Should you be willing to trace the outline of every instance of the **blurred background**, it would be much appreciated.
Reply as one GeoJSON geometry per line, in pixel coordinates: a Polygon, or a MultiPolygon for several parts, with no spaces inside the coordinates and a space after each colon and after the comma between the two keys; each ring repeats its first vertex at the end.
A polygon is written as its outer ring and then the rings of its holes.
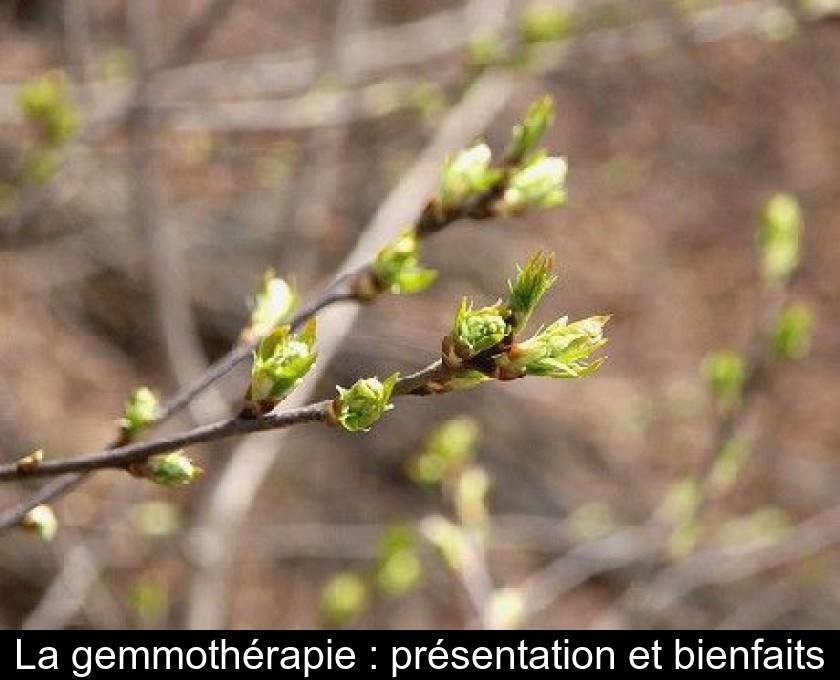
{"type": "MultiPolygon", "coordinates": [[[[402,400],[367,436],[312,425],[194,447],[206,474],[189,488],[170,490],[112,471],[96,475],[52,504],[60,527],[50,542],[16,528],[0,532],[0,628],[230,628],[696,627],[834,628],[840,621],[840,408],[840,126],[840,6],[833,1],[591,0],[530,3],[496,0],[342,0],[243,2],[216,0],[2,0],[0,13],[0,458],[7,463],[41,447],[51,459],[99,450],[112,439],[128,393],[141,384],[168,396],[235,344],[264,271],[270,267],[313,296],[360,241],[366,255],[414,218],[436,190],[443,157],[482,138],[498,152],[532,99],[548,93],[558,112],[545,146],[569,159],[569,206],[491,222],[459,223],[428,241],[423,259],[440,271],[440,281],[423,296],[383,297],[353,318],[346,305],[325,315],[318,332],[329,347],[306,393],[320,399],[361,376],[419,369],[435,357],[461,294],[489,303],[502,294],[515,265],[538,247],[556,251],[560,281],[541,307],[540,320],[610,313],[608,361],[595,377],[577,381],[522,380],[434,398],[402,400]],[[798,199],[804,227],[796,272],[770,280],[757,231],[779,191],[798,199]]],[[[248,374],[237,370],[160,431],[172,432],[227,415],[244,390],[248,374]]],[[[3,483],[0,510],[27,499],[41,484],[3,483]]]]}

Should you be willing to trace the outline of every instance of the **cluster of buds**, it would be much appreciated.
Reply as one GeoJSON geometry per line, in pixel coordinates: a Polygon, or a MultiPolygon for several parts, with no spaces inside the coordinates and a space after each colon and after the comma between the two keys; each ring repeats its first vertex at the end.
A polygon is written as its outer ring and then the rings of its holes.
{"type": "Polygon", "coordinates": [[[553,118],[553,102],[545,96],[530,107],[521,123],[514,127],[511,141],[500,163],[494,165],[491,149],[483,142],[456,154],[446,162],[442,176],[439,196],[432,204],[432,209],[442,215],[466,214],[477,218],[497,214],[509,215],[520,213],[528,208],[549,208],[565,203],[567,166],[565,158],[548,156],[540,147],[541,141],[553,118]]]}
{"type": "Polygon", "coordinates": [[[246,399],[249,408],[253,415],[260,415],[270,411],[296,388],[315,364],[316,358],[315,344],[316,330],[316,323],[314,317],[299,334],[293,334],[289,326],[280,326],[262,339],[254,355],[251,378],[246,399]]]}
{"type": "Polygon", "coordinates": [[[392,294],[416,294],[424,291],[437,279],[437,271],[420,265],[419,240],[414,230],[408,230],[392,243],[381,250],[372,263],[354,282],[353,291],[356,298],[361,301],[369,301],[385,291],[392,294]]]}
{"type": "Polygon", "coordinates": [[[509,282],[509,299],[481,309],[474,309],[468,300],[463,300],[456,314],[452,329],[442,342],[442,362],[449,370],[450,376],[438,389],[462,389],[488,379],[511,380],[529,375],[560,378],[584,377],[596,372],[603,362],[603,358],[590,359],[591,355],[607,342],[602,330],[610,317],[595,316],[570,323],[565,316],[520,342],[517,337],[524,329],[533,311],[556,279],[552,272],[553,256],[538,251],[519,271],[516,279],[509,282]]]}

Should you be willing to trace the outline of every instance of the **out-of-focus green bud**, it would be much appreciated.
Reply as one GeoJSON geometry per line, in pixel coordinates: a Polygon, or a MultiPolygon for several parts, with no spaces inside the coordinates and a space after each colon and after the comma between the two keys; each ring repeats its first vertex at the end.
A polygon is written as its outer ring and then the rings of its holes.
{"type": "Polygon", "coordinates": [[[60,153],[53,148],[40,148],[34,150],[27,156],[23,165],[23,174],[28,181],[34,184],[43,184],[50,180],[57,172],[60,162],[60,153]]]}
{"type": "Polygon", "coordinates": [[[126,401],[124,415],[120,421],[120,425],[130,439],[136,437],[155,421],[159,404],[158,397],[147,387],[143,386],[136,389],[126,401]]]}
{"type": "Polygon", "coordinates": [[[393,243],[380,251],[373,263],[371,269],[377,288],[395,294],[410,294],[422,292],[428,288],[437,278],[437,271],[420,266],[418,240],[414,231],[410,229],[393,243]]]}
{"type": "Polygon", "coordinates": [[[263,338],[255,354],[248,397],[253,402],[269,401],[275,404],[283,399],[297,387],[316,362],[315,342],[317,330],[314,316],[299,335],[292,335],[288,326],[279,327],[263,338]]]}
{"type": "Polygon", "coordinates": [[[518,213],[529,207],[548,208],[564,204],[566,200],[566,187],[567,161],[561,157],[549,157],[539,154],[535,158],[512,176],[509,181],[503,197],[503,205],[506,211],[513,214],[518,213]]]}
{"type": "Polygon", "coordinates": [[[488,516],[486,498],[490,483],[488,475],[483,469],[473,466],[462,473],[457,480],[454,499],[458,518],[463,526],[468,527],[482,528],[486,525],[488,516]]]}
{"type": "Polygon", "coordinates": [[[792,360],[799,359],[805,356],[809,350],[814,321],[813,313],[809,305],[800,302],[787,305],[779,315],[773,332],[772,345],[775,354],[779,359],[792,360]]]}
{"type": "Polygon", "coordinates": [[[408,473],[413,481],[423,484],[438,484],[445,478],[466,465],[472,458],[477,447],[480,434],[478,424],[471,418],[464,416],[447,421],[439,426],[428,438],[425,449],[421,455],[412,460],[409,464],[408,473]]]}
{"type": "Polygon", "coordinates": [[[131,605],[136,615],[147,626],[160,627],[169,607],[169,590],[166,582],[147,576],[142,576],[132,585],[129,595],[131,605]]]}
{"type": "Polygon", "coordinates": [[[517,266],[518,274],[515,282],[507,281],[510,291],[507,306],[511,314],[510,322],[514,333],[519,333],[526,325],[532,313],[541,299],[558,278],[551,274],[554,264],[554,254],[539,251],[530,257],[523,269],[517,266]]]}
{"type": "Polygon", "coordinates": [[[726,409],[732,408],[740,402],[746,371],[745,361],[739,353],[729,350],[721,350],[707,356],[702,363],[702,371],[711,392],[720,407],[726,409]]]}
{"type": "Polygon", "coordinates": [[[529,108],[522,121],[513,128],[511,142],[506,154],[507,161],[512,165],[518,165],[524,161],[529,160],[532,155],[536,153],[546,130],[552,124],[554,113],[554,105],[551,97],[546,96],[535,101],[529,108]]]}
{"type": "Polygon", "coordinates": [[[710,485],[720,491],[730,488],[736,480],[741,469],[750,456],[751,450],[748,442],[739,437],[732,437],[719,451],[714,462],[710,475],[710,485]]]}
{"type": "Polygon", "coordinates": [[[132,510],[132,521],[138,532],[145,536],[162,538],[174,535],[181,529],[182,519],[179,508],[173,503],[165,501],[145,501],[135,505],[132,510]]]}
{"type": "Polygon", "coordinates": [[[478,67],[488,67],[499,63],[504,59],[505,53],[504,46],[502,41],[497,33],[488,31],[483,31],[472,36],[469,41],[467,47],[468,61],[470,65],[478,67]]]}
{"type": "Polygon", "coordinates": [[[523,40],[528,43],[560,41],[568,37],[571,31],[572,23],[572,16],[567,10],[544,6],[536,6],[526,10],[520,15],[519,28],[523,40]]]}
{"type": "Polygon", "coordinates": [[[16,461],[16,469],[20,472],[24,473],[31,472],[38,468],[44,460],[44,453],[43,449],[38,449],[29,454],[21,458],[16,461]]]}
{"type": "Polygon", "coordinates": [[[518,588],[506,587],[494,591],[488,600],[486,614],[486,627],[490,630],[513,630],[520,629],[525,622],[526,604],[524,593],[518,588]]]}
{"type": "Polygon", "coordinates": [[[384,532],[380,542],[377,569],[377,586],[388,595],[400,595],[413,588],[419,583],[422,574],[420,561],[417,551],[413,532],[408,526],[391,526],[384,532]]]}
{"type": "Polygon", "coordinates": [[[442,175],[441,196],[441,201],[444,208],[460,205],[465,200],[478,193],[486,191],[495,185],[502,178],[502,173],[499,169],[491,168],[491,150],[486,144],[482,143],[460,152],[446,162],[442,175]]]}
{"type": "Polygon", "coordinates": [[[275,276],[273,270],[268,270],[265,274],[261,288],[256,295],[253,309],[247,331],[250,337],[260,337],[268,334],[278,326],[289,321],[291,315],[297,305],[297,297],[292,288],[282,279],[275,276]]]}
{"type": "Polygon", "coordinates": [[[454,571],[460,571],[463,566],[466,553],[469,549],[464,531],[448,519],[439,515],[433,515],[423,519],[420,526],[422,533],[426,538],[440,553],[447,566],[454,571]]]}
{"type": "Polygon", "coordinates": [[[135,476],[149,480],[159,485],[171,487],[191,484],[204,471],[180,450],[150,457],[147,461],[130,465],[129,472],[135,476]]]}
{"type": "Polygon", "coordinates": [[[58,522],[54,512],[50,505],[42,504],[31,509],[21,520],[20,525],[23,529],[32,533],[40,539],[44,541],[51,541],[56,535],[58,528],[58,522]]]}
{"type": "Polygon", "coordinates": [[[800,244],[803,225],[800,207],[795,197],[788,194],[777,194],[767,204],[763,213],[758,236],[758,240],[765,280],[772,285],[785,282],[797,268],[800,260],[800,244]]]}
{"type": "Polygon", "coordinates": [[[25,83],[20,89],[18,95],[20,106],[27,119],[37,126],[47,145],[51,147],[58,147],[64,144],[76,133],[79,123],[76,108],[69,95],[63,73],[59,71],[48,71],[25,83]]]}
{"type": "Polygon", "coordinates": [[[464,297],[456,314],[452,330],[443,343],[443,361],[449,366],[455,368],[461,367],[465,361],[474,357],[480,353],[500,345],[508,335],[510,329],[505,317],[505,311],[499,303],[495,305],[474,310],[470,301],[464,297]]]}
{"type": "Polygon", "coordinates": [[[361,614],[367,606],[369,597],[368,588],[361,576],[353,572],[342,572],[337,574],[327,583],[322,592],[321,605],[322,614],[327,621],[334,624],[340,624],[345,623],[361,614]]]}
{"type": "Polygon", "coordinates": [[[382,382],[376,377],[361,379],[348,389],[337,387],[339,394],[332,402],[332,416],[335,422],[350,432],[369,430],[385,411],[391,410],[393,406],[390,402],[392,391],[399,378],[399,374],[395,373],[382,382]]]}
{"type": "Polygon", "coordinates": [[[553,323],[526,341],[513,345],[506,354],[496,359],[500,379],[512,379],[526,375],[560,378],[579,378],[591,375],[599,369],[605,359],[601,357],[590,361],[589,356],[606,344],[607,340],[603,334],[603,329],[610,316],[594,316],[571,323],[564,317],[553,323]]]}

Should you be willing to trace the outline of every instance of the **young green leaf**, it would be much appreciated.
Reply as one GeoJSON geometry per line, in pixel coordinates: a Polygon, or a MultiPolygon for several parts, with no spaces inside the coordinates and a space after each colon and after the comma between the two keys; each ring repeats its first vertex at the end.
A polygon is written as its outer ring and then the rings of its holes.
{"type": "Polygon", "coordinates": [[[762,263],[762,267],[766,281],[771,284],[780,284],[787,280],[799,265],[801,248],[800,243],[803,226],[800,207],[795,197],[788,194],[777,194],[767,204],[763,213],[758,236],[758,240],[762,263]]]}
{"type": "Polygon", "coordinates": [[[377,288],[395,294],[412,294],[421,292],[428,288],[437,278],[437,274],[435,270],[425,268],[420,265],[418,240],[414,231],[409,229],[393,243],[380,251],[373,263],[371,269],[376,281],[377,288]]]}
{"type": "Polygon", "coordinates": [[[119,424],[130,438],[134,438],[144,431],[155,420],[159,403],[154,393],[148,387],[139,387],[134,391],[125,404],[124,415],[119,424]]]}
{"type": "Polygon", "coordinates": [[[496,359],[500,378],[514,378],[528,375],[558,378],[577,378],[591,375],[599,369],[605,358],[589,359],[592,354],[608,342],[602,331],[610,316],[595,316],[571,323],[564,317],[553,323],[526,341],[515,344],[503,355],[496,359]]]}
{"type": "Polygon", "coordinates": [[[460,152],[446,162],[442,175],[441,190],[441,203],[446,208],[460,205],[467,199],[478,193],[486,191],[495,185],[502,177],[501,170],[490,167],[492,154],[490,149],[484,142],[460,152]]]}
{"type": "Polygon", "coordinates": [[[515,281],[508,281],[509,295],[507,306],[511,314],[511,324],[513,332],[517,333],[524,329],[532,313],[541,299],[558,278],[551,274],[554,263],[554,255],[546,252],[538,252],[530,257],[524,268],[517,266],[518,275],[515,281]]]}
{"type": "Polygon", "coordinates": [[[255,297],[253,309],[248,327],[249,336],[258,337],[266,335],[278,326],[288,321],[297,304],[297,296],[291,287],[282,279],[275,276],[273,270],[269,270],[265,273],[262,285],[255,297]]]}
{"type": "Polygon", "coordinates": [[[554,107],[553,100],[548,96],[544,96],[533,103],[529,108],[522,121],[513,128],[511,142],[506,154],[506,158],[509,164],[513,166],[519,165],[523,162],[529,160],[537,151],[546,130],[552,123],[554,114],[554,107]]]}
{"type": "Polygon", "coordinates": [[[458,310],[450,333],[443,341],[443,360],[449,367],[456,368],[463,366],[464,362],[483,352],[500,345],[509,333],[509,327],[501,304],[474,310],[470,301],[464,297],[458,310]]]}
{"type": "Polygon", "coordinates": [[[261,341],[255,354],[248,397],[253,403],[267,400],[279,402],[295,389],[314,365],[316,360],[315,344],[316,324],[314,316],[299,335],[292,335],[288,326],[283,326],[274,330],[261,341]]]}
{"type": "Polygon", "coordinates": [[[535,158],[514,174],[510,179],[503,196],[503,205],[508,213],[516,214],[529,207],[548,208],[563,205],[566,201],[566,187],[567,161],[561,157],[547,157],[539,153],[535,158]]]}

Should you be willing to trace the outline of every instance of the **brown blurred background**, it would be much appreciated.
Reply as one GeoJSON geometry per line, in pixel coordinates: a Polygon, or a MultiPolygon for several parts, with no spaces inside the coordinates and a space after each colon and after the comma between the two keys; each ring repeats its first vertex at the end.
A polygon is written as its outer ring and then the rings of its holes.
{"type": "MultiPolygon", "coordinates": [[[[418,369],[434,357],[461,294],[493,302],[516,264],[538,246],[556,250],[560,279],[539,316],[611,314],[609,360],[597,376],[581,381],[522,380],[461,394],[401,402],[366,436],[314,426],[194,448],[206,471],[199,483],[174,492],[116,473],[103,473],[54,504],[62,528],[49,544],[16,530],[0,533],[0,627],[312,627],[339,623],[324,616],[324,593],[337,573],[375,574],[383,530],[396,522],[415,531],[430,514],[453,515],[440,493],[411,483],[404,467],[438,423],[468,413],[482,430],[477,462],[490,478],[489,523],[479,571],[484,601],[469,593],[471,576],[449,568],[416,530],[422,579],[397,597],[369,587],[367,602],[339,622],[370,628],[456,628],[493,623],[486,608],[529,595],[520,625],[538,627],[833,627],[840,623],[840,505],[840,408],[840,180],[840,26],[837,2],[610,0],[556,2],[344,0],[250,2],[129,0],[3,0],[0,10],[0,455],[7,462],[42,446],[52,458],[98,450],[111,439],[127,393],[144,383],[167,395],[232,346],[248,314],[248,301],[268,266],[314,295],[365,232],[373,243],[409,222],[436,187],[434,174],[411,171],[482,137],[498,151],[530,100],[546,92],[556,99],[557,115],[546,145],[569,158],[569,207],[480,224],[461,223],[428,241],[424,258],[441,272],[440,282],[424,296],[386,297],[362,310],[348,335],[327,319],[338,350],[311,388],[319,399],[360,376],[418,369]],[[753,449],[732,485],[704,501],[686,550],[656,533],[658,509],[714,457],[719,420],[698,369],[708,351],[749,347],[765,309],[754,233],[765,201],[781,190],[799,198],[805,221],[803,262],[789,294],[810,304],[816,321],[808,357],[772,368],[736,424],[753,449]],[[61,71],[78,125],[50,149],[20,110],[19,89],[54,68],[61,71]]],[[[242,392],[245,373],[236,372],[165,431],[222,416],[242,392]]],[[[38,485],[3,484],[0,504],[11,507],[38,485]]]]}

